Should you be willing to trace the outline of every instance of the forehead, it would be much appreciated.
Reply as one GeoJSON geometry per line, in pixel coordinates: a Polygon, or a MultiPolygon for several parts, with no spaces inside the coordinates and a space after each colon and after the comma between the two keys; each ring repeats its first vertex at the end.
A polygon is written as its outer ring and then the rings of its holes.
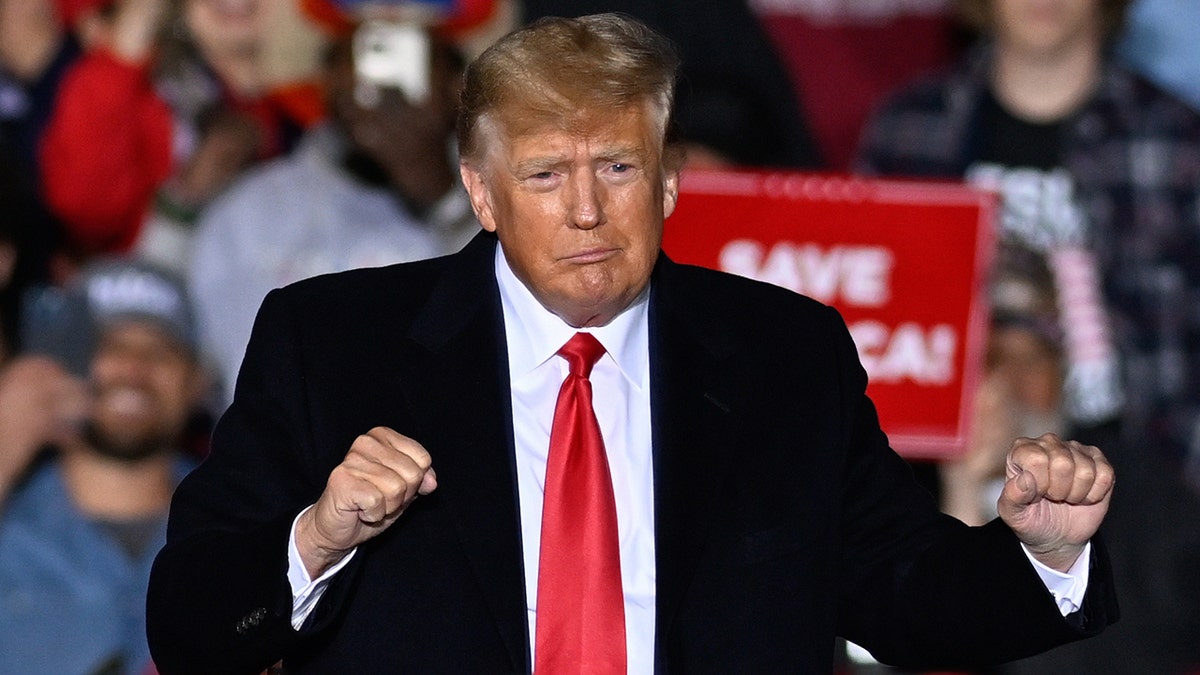
{"type": "Polygon", "coordinates": [[[642,104],[614,110],[581,112],[566,118],[552,119],[533,119],[511,116],[494,120],[490,135],[498,139],[493,148],[504,153],[510,161],[519,161],[536,155],[559,156],[582,151],[595,156],[603,156],[614,153],[649,158],[661,156],[663,148],[663,136],[650,109],[642,104]]]}
{"type": "Polygon", "coordinates": [[[182,360],[191,360],[189,348],[167,330],[152,321],[131,318],[113,320],[100,328],[97,353],[102,354],[109,350],[136,347],[145,352],[168,353],[178,356],[182,360]]]}

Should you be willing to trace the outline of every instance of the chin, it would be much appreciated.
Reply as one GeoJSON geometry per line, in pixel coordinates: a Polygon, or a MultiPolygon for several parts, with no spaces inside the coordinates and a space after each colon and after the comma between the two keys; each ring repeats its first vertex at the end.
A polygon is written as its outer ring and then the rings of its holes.
{"type": "Polygon", "coordinates": [[[156,429],[146,429],[137,433],[115,433],[94,422],[88,422],[84,428],[84,438],[88,445],[97,455],[110,459],[134,463],[170,452],[173,439],[163,431],[156,429]]]}

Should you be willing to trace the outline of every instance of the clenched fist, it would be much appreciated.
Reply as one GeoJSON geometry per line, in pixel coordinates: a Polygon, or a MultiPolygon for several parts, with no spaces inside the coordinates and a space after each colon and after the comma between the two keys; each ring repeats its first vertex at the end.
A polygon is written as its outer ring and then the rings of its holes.
{"type": "Polygon", "coordinates": [[[428,453],[421,444],[387,427],[377,427],[355,439],[345,458],[331,473],[325,489],[315,505],[302,515],[296,525],[296,542],[299,553],[311,578],[316,578],[347,555],[354,548],[389,528],[418,495],[429,494],[438,486],[428,453]]]}
{"type": "Polygon", "coordinates": [[[1098,448],[1060,439],[1052,433],[1036,439],[1022,438],[1015,441],[1006,461],[1006,481],[998,503],[999,515],[1038,560],[1052,569],[1067,571],[1079,556],[1087,542],[1096,532],[1108,509],[1115,479],[1112,467],[1098,448]]]}

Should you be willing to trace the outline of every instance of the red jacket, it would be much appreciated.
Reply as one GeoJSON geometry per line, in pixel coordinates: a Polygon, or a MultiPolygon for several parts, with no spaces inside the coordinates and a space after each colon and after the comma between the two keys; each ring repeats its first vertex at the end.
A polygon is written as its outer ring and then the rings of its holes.
{"type": "Polygon", "coordinates": [[[99,49],[83,56],[63,79],[53,114],[42,141],[40,162],[46,201],[63,221],[73,242],[87,251],[125,251],[136,239],[146,206],[159,185],[170,176],[173,168],[172,143],[175,122],[168,104],[155,92],[148,67],[124,62],[99,49]]]}
{"type": "MultiPolygon", "coordinates": [[[[72,244],[86,253],[127,251],[139,236],[144,216],[158,189],[187,158],[187,143],[178,143],[180,119],[156,89],[150,66],[127,63],[100,49],[84,55],[64,78],[53,113],[42,142],[40,164],[47,203],[63,221],[72,244]]],[[[314,86],[297,85],[254,100],[238,99],[225,87],[220,98],[228,105],[253,117],[263,128],[265,143],[259,159],[279,154],[289,146],[289,129],[297,134],[321,117],[320,95],[314,86]]]]}

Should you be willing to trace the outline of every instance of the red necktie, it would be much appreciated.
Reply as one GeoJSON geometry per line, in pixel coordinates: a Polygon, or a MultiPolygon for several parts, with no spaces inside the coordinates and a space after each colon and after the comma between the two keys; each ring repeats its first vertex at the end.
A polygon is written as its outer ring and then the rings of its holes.
{"type": "Polygon", "coordinates": [[[568,360],[570,371],[559,392],[551,431],[546,473],[539,566],[534,670],[541,675],[557,675],[561,673],[626,673],[625,627],[615,502],[605,449],[593,409],[590,371],[605,349],[590,333],[578,333],[557,353],[568,360]]]}

